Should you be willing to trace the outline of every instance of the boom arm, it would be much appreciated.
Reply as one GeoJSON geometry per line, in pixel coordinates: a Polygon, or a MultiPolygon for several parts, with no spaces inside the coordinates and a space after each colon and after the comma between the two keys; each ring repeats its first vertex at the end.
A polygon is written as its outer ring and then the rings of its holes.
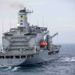
{"type": "Polygon", "coordinates": [[[56,36],[57,34],[58,36],[58,32],[56,33],[52,36],[50,37],[52,38],[56,36]]]}

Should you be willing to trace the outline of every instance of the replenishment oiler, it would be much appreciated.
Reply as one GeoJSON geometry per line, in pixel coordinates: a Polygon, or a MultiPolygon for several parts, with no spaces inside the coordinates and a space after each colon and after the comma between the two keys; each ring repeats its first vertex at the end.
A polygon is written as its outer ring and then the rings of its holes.
{"type": "Polygon", "coordinates": [[[10,28],[9,32],[5,32],[2,37],[2,45],[3,47],[0,52],[0,65],[3,66],[21,66],[35,64],[42,63],[46,61],[54,60],[54,59],[58,58],[58,54],[61,46],[59,45],[54,45],[52,42],[52,38],[56,36],[58,33],[53,34],[55,35],[50,36],[49,33],[48,29],[45,27],[34,26],[29,24],[27,20],[27,14],[32,13],[31,11],[27,11],[25,7],[24,9],[20,10],[18,14],[18,22],[19,26],[18,24],[17,28],[10,28]]]}

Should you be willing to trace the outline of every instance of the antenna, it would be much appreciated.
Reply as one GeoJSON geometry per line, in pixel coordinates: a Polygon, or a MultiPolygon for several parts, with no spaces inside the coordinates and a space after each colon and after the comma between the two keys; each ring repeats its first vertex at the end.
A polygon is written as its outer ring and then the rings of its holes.
{"type": "Polygon", "coordinates": [[[38,19],[37,20],[37,26],[39,26],[38,19]]]}
{"type": "Polygon", "coordinates": [[[43,18],[43,21],[42,22],[44,28],[44,16],[43,18]]]}
{"type": "MultiPolygon", "coordinates": [[[[2,20],[2,36],[4,32],[3,23],[3,18],[2,20]]],[[[4,42],[5,41],[2,41],[2,45],[4,42]]]]}
{"type": "Polygon", "coordinates": [[[4,33],[3,22],[3,18],[2,21],[2,35],[4,33]]]}
{"type": "Polygon", "coordinates": [[[10,30],[11,28],[11,18],[10,20],[10,30]]]}

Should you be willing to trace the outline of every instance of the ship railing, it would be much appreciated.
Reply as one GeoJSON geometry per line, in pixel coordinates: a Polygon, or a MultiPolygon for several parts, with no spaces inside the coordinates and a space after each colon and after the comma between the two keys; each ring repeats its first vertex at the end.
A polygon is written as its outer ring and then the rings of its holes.
{"type": "Polygon", "coordinates": [[[54,50],[53,48],[53,50],[58,51],[61,47],[61,45],[53,45],[54,50]]]}

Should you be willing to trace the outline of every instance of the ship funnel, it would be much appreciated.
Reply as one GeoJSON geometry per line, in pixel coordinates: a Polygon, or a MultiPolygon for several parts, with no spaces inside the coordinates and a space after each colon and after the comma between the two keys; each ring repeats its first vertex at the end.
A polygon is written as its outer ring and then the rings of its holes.
{"type": "Polygon", "coordinates": [[[20,10],[18,14],[18,21],[19,27],[25,27],[27,30],[29,26],[27,19],[27,14],[29,13],[33,13],[31,11],[27,11],[25,7],[24,9],[20,10]]]}

